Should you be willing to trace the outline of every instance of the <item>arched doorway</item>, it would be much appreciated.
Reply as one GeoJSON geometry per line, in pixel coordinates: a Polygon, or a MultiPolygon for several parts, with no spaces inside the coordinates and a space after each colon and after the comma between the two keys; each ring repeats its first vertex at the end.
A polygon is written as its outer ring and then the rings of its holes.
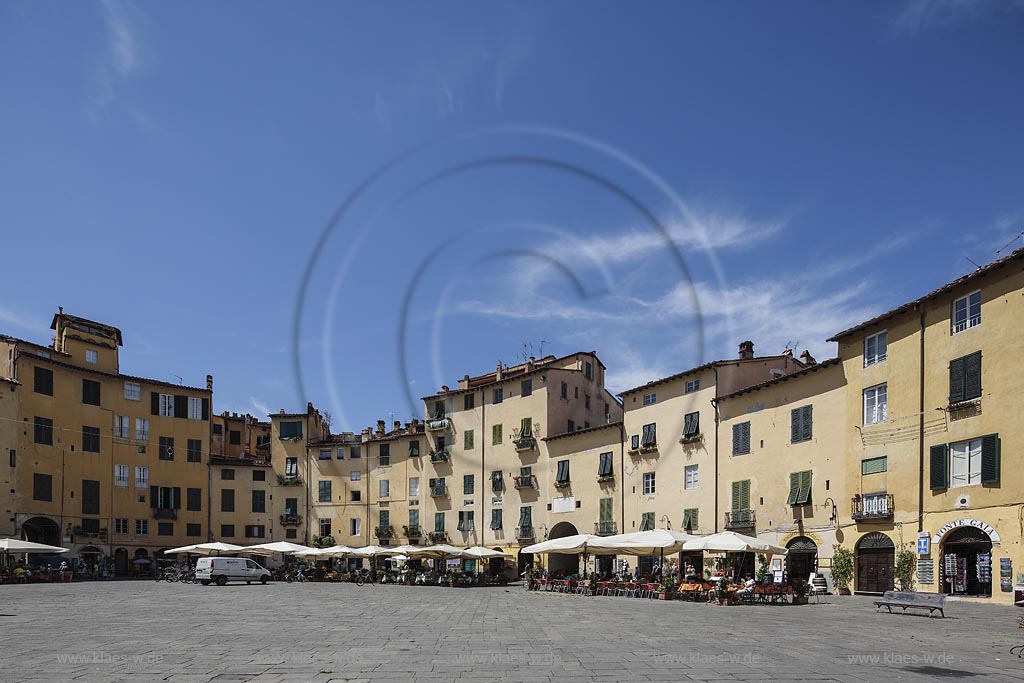
{"type": "Polygon", "coordinates": [[[54,520],[44,517],[34,517],[27,520],[22,524],[21,531],[22,540],[56,546],[61,546],[61,538],[59,525],[54,520]]]}
{"type": "Polygon", "coordinates": [[[143,575],[152,573],[152,563],[149,557],[148,551],[144,548],[139,548],[134,552],[134,556],[132,562],[132,570],[137,575],[143,575]]]}
{"type": "Polygon", "coordinates": [[[79,551],[79,560],[83,564],[88,575],[95,579],[100,577],[104,569],[103,562],[103,554],[101,550],[94,546],[86,546],[79,551]]]}
{"type": "Polygon", "coordinates": [[[807,581],[811,573],[817,571],[818,549],[814,541],[805,536],[798,536],[785,545],[788,551],[786,558],[787,574],[790,582],[797,580],[807,581]]]}
{"type": "Polygon", "coordinates": [[[956,528],[947,534],[942,544],[941,572],[943,589],[946,593],[958,595],[992,596],[992,573],[991,566],[992,540],[983,530],[970,526],[956,528]]]}
{"type": "MultiPolygon", "coordinates": [[[[547,569],[554,574],[565,576],[580,573],[580,554],[548,554],[547,559],[548,565],[547,569]]],[[[548,536],[548,540],[572,536],[579,533],[574,525],[568,522],[559,522],[552,527],[548,536]]]]}
{"type": "Polygon", "coordinates": [[[895,550],[893,541],[884,534],[876,532],[864,536],[857,545],[857,566],[856,589],[859,592],[880,593],[894,588],[894,574],[895,550]]]}
{"type": "Polygon", "coordinates": [[[534,568],[534,555],[530,553],[525,553],[520,550],[517,563],[518,571],[518,575],[522,575],[528,568],[534,568]]]}
{"type": "Polygon", "coordinates": [[[129,556],[126,548],[117,548],[114,553],[114,558],[115,572],[117,576],[123,576],[128,574],[129,566],[129,556]]]}

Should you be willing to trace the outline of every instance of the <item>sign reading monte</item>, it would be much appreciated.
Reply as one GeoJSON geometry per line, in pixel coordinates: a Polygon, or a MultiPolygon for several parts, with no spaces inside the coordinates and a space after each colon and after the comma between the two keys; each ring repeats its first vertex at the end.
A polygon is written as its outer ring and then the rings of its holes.
{"type": "Polygon", "coordinates": [[[957,528],[968,526],[979,529],[989,536],[993,544],[999,544],[1001,540],[1000,536],[992,526],[978,519],[966,518],[961,518],[950,522],[940,527],[932,539],[932,545],[939,544],[942,538],[949,532],[957,528]]]}

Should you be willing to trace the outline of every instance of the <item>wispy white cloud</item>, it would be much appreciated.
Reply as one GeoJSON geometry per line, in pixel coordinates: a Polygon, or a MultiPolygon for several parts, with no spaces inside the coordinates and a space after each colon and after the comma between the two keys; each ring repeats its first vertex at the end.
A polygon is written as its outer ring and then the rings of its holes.
{"type": "Polygon", "coordinates": [[[894,36],[905,35],[915,35],[933,29],[958,25],[985,15],[1002,14],[1024,11],[1024,0],[905,0],[890,21],[890,31],[894,36]]]}
{"type": "Polygon", "coordinates": [[[119,86],[137,73],[140,62],[140,43],[138,37],[139,18],[136,8],[125,0],[102,0],[101,9],[103,22],[107,35],[106,48],[98,63],[92,95],[93,103],[97,109],[103,109],[114,100],[119,86]]]}
{"type": "Polygon", "coordinates": [[[255,412],[254,415],[262,419],[263,418],[272,412],[268,404],[261,399],[255,396],[250,396],[250,404],[255,412]]]}
{"type": "Polygon", "coordinates": [[[46,326],[41,321],[8,308],[0,306],[0,325],[8,326],[25,329],[40,330],[45,330],[46,326]]]}

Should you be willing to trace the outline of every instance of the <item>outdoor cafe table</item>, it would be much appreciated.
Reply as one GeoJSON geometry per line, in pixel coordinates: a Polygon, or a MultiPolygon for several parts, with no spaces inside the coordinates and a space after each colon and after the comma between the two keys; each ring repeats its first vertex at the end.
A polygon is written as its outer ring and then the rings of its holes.
{"type": "Polygon", "coordinates": [[[682,583],[678,589],[684,600],[697,600],[699,597],[704,596],[712,589],[712,585],[705,582],[699,583],[682,583]]]}
{"type": "Polygon", "coordinates": [[[766,603],[774,603],[778,602],[785,603],[789,601],[789,596],[793,595],[793,590],[791,586],[787,585],[776,585],[759,585],[755,587],[754,592],[757,600],[766,603]]]}

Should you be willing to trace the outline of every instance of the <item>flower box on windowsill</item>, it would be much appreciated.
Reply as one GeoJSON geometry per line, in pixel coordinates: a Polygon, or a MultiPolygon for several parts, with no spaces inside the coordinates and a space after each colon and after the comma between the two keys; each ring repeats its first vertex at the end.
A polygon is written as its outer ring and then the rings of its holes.
{"type": "Polygon", "coordinates": [[[631,448],[627,450],[627,454],[632,455],[636,455],[640,453],[641,453],[641,449],[639,448],[631,448]]]}
{"type": "Polygon", "coordinates": [[[704,437],[702,433],[698,433],[690,436],[685,435],[680,438],[679,443],[683,445],[695,444],[703,441],[704,437]]]}
{"type": "Polygon", "coordinates": [[[614,475],[606,475],[602,476],[598,476],[597,481],[601,483],[613,482],[615,478],[614,479],[614,475]]]}
{"type": "Polygon", "coordinates": [[[652,444],[641,446],[640,453],[648,453],[657,451],[658,447],[656,443],[652,443],[652,444]]]}
{"type": "Polygon", "coordinates": [[[950,403],[945,410],[948,412],[954,412],[971,409],[976,409],[980,407],[982,399],[978,398],[950,403]]]}
{"type": "Polygon", "coordinates": [[[277,480],[278,484],[282,486],[297,486],[302,485],[302,481],[300,477],[296,476],[290,476],[278,475],[277,480]]]}
{"type": "Polygon", "coordinates": [[[568,480],[564,481],[556,481],[555,483],[555,487],[561,489],[567,488],[570,486],[571,482],[568,480]]]}

